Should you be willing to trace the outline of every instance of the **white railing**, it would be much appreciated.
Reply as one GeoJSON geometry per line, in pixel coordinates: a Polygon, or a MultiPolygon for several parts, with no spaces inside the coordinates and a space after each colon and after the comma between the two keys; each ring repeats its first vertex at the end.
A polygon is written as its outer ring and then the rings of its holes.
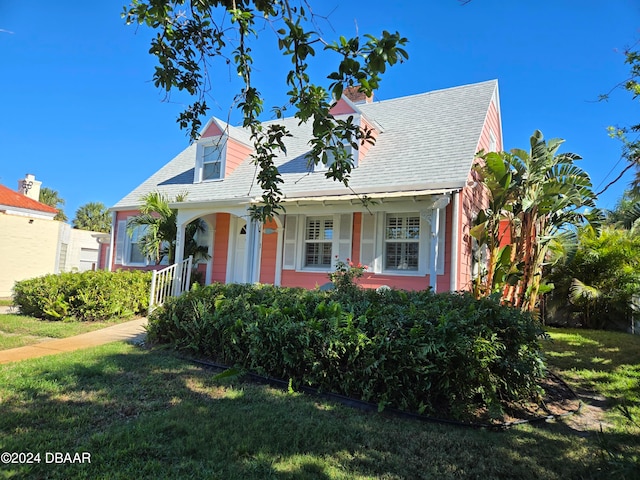
{"type": "Polygon", "coordinates": [[[153,270],[149,306],[149,314],[157,306],[162,305],[167,297],[172,296],[178,296],[189,290],[193,257],[191,256],[179,264],[175,264],[160,270],[153,270]]]}

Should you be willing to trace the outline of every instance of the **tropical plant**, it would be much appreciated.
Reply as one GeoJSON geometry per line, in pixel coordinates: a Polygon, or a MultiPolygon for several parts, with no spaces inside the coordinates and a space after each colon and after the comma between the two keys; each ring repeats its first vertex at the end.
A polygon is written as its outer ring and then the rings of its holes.
{"type": "Polygon", "coordinates": [[[640,193],[632,189],[624,191],[622,198],[619,199],[614,209],[607,212],[607,223],[619,227],[633,230],[634,231],[640,227],[640,193]]]}
{"type": "Polygon", "coordinates": [[[108,210],[104,204],[100,202],[90,202],[79,207],[76,212],[75,217],[72,222],[73,228],[99,232],[110,233],[111,229],[111,216],[108,210]]]}
{"type": "MultiPolygon", "coordinates": [[[[174,264],[177,236],[177,210],[170,207],[170,199],[165,195],[158,192],[150,192],[142,198],[143,204],[140,209],[140,214],[131,218],[128,222],[127,226],[130,236],[136,228],[142,229],[143,233],[140,238],[139,245],[142,254],[158,265],[166,255],[169,264],[174,264]]],[[[207,252],[207,247],[198,245],[196,238],[198,232],[204,231],[204,226],[201,219],[197,219],[185,228],[185,256],[194,255],[194,260],[210,258],[207,252]]],[[[178,203],[186,200],[186,193],[176,195],[174,202],[178,203]]]]}
{"type": "MultiPolygon", "coordinates": [[[[298,4],[292,0],[255,0],[239,1],[205,0],[135,0],[122,12],[127,24],[143,24],[157,31],[151,42],[150,53],[156,56],[159,64],[155,67],[154,84],[169,94],[172,90],[185,91],[196,99],[177,117],[180,128],[189,128],[191,139],[197,139],[202,118],[208,111],[207,99],[217,82],[210,75],[219,70],[211,65],[218,59],[234,66],[241,84],[235,103],[243,115],[242,125],[251,132],[254,152],[253,159],[258,168],[257,183],[263,189],[262,204],[251,206],[252,217],[264,221],[282,210],[280,184],[283,180],[273,160],[281,152],[286,152],[285,140],[290,134],[286,127],[275,122],[265,128],[259,119],[265,108],[265,99],[253,82],[253,44],[266,32],[273,34],[277,51],[290,59],[291,69],[285,73],[281,83],[286,89],[286,103],[273,108],[276,118],[282,118],[284,110],[293,110],[298,121],[311,124],[313,138],[310,143],[309,161],[315,164],[334,159],[324,175],[347,185],[353,164],[349,146],[355,149],[363,142],[374,142],[369,130],[363,129],[351,118],[342,121],[330,115],[331,101],[340,99],[344,88],[353,86],[369,97],[377,88],[387,67],[403,62],[409,57],[403,47],[408,41],[397,33],[382,32],[379,38],[369,35],[330,42],[321,36],[317,23],[318,18],[305,1],[298,4]],[[310,62],[316,55],[317,45],[336,55],[339,60],[338,68],[326,76],[331,83],[326,87],[313,83],[310,78],[310,62]]],[[[318,62],[327,65],[324,56],[318,62]]]]}
{"type": "Polygon", "coordinates": [[[54,219],[59,221],[66,222],[68,219],[63,210],[61,206],[65,204],[65,200],[60,197],[58,192],[47,187],[41,187],[39,195],[39,201],[45,204],[57,209],[58,211],[54,219]]]}
{"type": "Polygon", "coordinates": [[[573,163],[581,158],[573,153],[557,153],[564,140],[552,139],[547,142],[540,131],[535,131],[530,140],[530,150],[513,149],[509,152],[479,153],[481,161],[475,167],[480,173],[489,194],[489,206],[478,215],[470,234],[478,241],[480,247],[486,246],[488,250],[488,268],[482,277],[476,281],[484,286],[475,290],[480,295],[485,296],[497,291],[502,293],[504,302],[530,312],[536,307],[539,293],[547,288],[543,286],[543,267],[547,266],[549,250],[561,239],[564,243],[573,236],[574,228],[587,222],[596,222],[600,217],[599,210],[586,210],[595,207],[595,197],[588,174],[573,163]]]}
{"type": "Polygon", "coordinates": [[[626,327],[626,323],[632,319],[635,299],[640,293],[640,236],[629,231],[609,226],[598,231],[587,227],[580,229],[578,235],[579,242],[575,254],[558,262],[551,271],[549,277],[556,286],[547,304],[548,321],[564,324],[576,324],[595,329],[626,327]]]}

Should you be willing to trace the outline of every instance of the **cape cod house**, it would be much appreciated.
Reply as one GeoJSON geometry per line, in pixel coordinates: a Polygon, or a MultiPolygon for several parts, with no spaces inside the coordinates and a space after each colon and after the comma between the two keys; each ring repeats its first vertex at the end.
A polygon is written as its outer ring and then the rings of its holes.
{"type": "Polygon", "coordinates": [[[484,82],[383,101],[345,96],[333,106],[332,113],[338,117],[353,116],[355,122],[373,129],[377,141],[354,152],[354,164],[349,187],[325,178],[323,168],[309,168],[305,155],[309,151],[310,125],[298,125],[297,118],[279,119],[294,136],[287,139],[287,153],[275,161],[282,175],[285,213],[264,225],[250,220],[247,209],[262,196],[255,182],[256,169],[250,158],[252,148],[248,132],[213,117],[202,130],[202,136],[113,206],[113,224],[108,268],[151,268],[137,248],[138,231],[129,236],[126,230],[127,219],[137,213],[144,195],[157,190],[171,198],[187,191],[186,201],[171,205],[178,210],[178,244],[175,261],[182,261],[182,245],[186,224],[202,218],[208,230],[198,241],[208,247],[211,259],[200,266],[206,282],[256,282],[312,288],[326,283],[337,259],[359,262],[369,267],[359,284],[373,288],[383,285],[414,290],[432,287],[438,291],[468,289],[472,278],[473,256],[469,226],[486,199],[472,167],[478,151],[502,150],[501,118],[497,80],[484,82]],[[358,197],[365,195],[373,201],[365,207],[358,197]]]}

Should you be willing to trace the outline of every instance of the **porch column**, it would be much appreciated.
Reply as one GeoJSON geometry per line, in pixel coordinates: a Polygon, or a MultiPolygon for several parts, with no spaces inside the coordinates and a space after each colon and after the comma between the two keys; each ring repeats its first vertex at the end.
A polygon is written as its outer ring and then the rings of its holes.
{"type": "Polygon", "coordinates": [[[440,210],[445,208],[449,204],[450,198],[449,196],[441,196],[435,200],[432,206],[431,233],[430,252],[430,266],[429,271],[430,281],[430,285],[434,293],[437,292],[437,280],[438,260],[439,246],[438,242],[440,229],[439,227],[440,219],[440,210]]]}
{"type": "Polygon", "coordinates": [[[184,248],[185,230],[187,222],[184,220],[184,216],[181,217],[179,210],[176,220],[177,225],[175,254],[174,263],[180,266],[175,270],[174,285],[174,295],[179,295],[181,286],[183,282],[182,273],[183,275],[183,269],[181,265],[184,259],[184,248]]]}
{"type": "Polygon", "coordinates": [[[185,232],[186,226],[188,222],[185,219],[186,215],[181,215],[181,211],[178,211],[176,222],[177,222],[176,242],[176,246],[174,263],[181,263],[184,259],[184,254],[185,232]]]}

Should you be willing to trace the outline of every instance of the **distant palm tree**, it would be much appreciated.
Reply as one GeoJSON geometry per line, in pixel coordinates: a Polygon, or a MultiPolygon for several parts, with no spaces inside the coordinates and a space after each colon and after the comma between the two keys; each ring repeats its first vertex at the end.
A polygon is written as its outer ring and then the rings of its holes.
{"type": "Polygon", "coordinates": [[[58,212],[53,219],[65,222],[69,219],[65,214],[61,206],[65,204],[65,200],[60,197],[57,191],[51,189],[46,187],[42,187],[39,194],[39,201],[54,208],[58,209],[58,212]]]}
{"type": "MultiPolygon", "coordinates": [[[[152,192],[142,197],[143,203],[140,209],[140,214],[130,219],[127,225],[130,236],[136,228],[143,228],[143,233],[139,240],[139,247],[142,254],[158,265],[166,255],[169,264],[175,263],[175,254],[177,234],[177,210],[171,209],[169,205],[170,201],[168,197],[158,192],[152,192]]],[[[190,223],[185,230],[185,256],[193,255],[195,260],[202,259],[206,260],[210,258],[207,247],[199,245],[195,239],[197,233],[205,230],[203,221],[199,219],[190,223]]],[[[178,203],[184,201],[187,193],[177,195],[174,201],[178,203]]]]}
{"type": "Polygon", "coordinates": [[[100,202],[90,202],[79,207],[72,222],[73,227],[77,229],[95,231],[99,232],[110,233],[111,229],[111,216],[108,210],[104,204],[100,202]]]}

